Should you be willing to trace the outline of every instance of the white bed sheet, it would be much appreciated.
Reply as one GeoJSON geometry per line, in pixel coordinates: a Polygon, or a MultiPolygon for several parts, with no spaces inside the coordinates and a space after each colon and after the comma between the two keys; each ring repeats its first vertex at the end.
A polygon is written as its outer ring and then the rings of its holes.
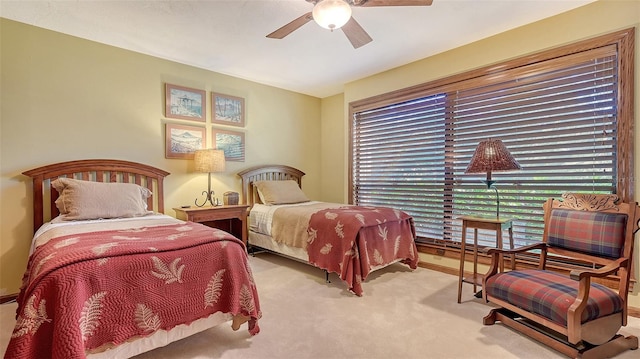
{"type": "Polygon", "coordinates": [[[32,254],[36,247],[45,243],[52,238],[55,233],[55,229],[65,227],[87,225],[91,225],[99,229],[106,227],[109,229],[120,229],[133,228],[143,226],[163,225],[165,224],[180,223],[184,222],[164,214],[158,213],[154,213],[146,216],[125,218],[104,219],[90,220],[66,221],[60,220],[58,216],[51,221],[44,223],[36,232],[33,237],[29,254],[32,254]]]}

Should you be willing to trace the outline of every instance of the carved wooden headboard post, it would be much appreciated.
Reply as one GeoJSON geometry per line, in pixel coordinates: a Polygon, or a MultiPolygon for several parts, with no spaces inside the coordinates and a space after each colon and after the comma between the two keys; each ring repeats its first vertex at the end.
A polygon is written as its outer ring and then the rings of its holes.
{"type": "Polygon", "coordinates": [[[292,167],[284,165],[260,165],[244,170],[238,173],[242,180],[242,203],[247,204],[251,206],[255,203],[260,203],[252,182],[259,181],[295,180],[301,188],[302,177],[306,174],[304,172],[292,167]]]}
{"type": "Polygon", "coordinates": [[[45,221],[45,202],[49,199],[48,209],[50,214],[47,219],[55,218],[59,213],[54,201],[59,197],[57,191],[53,190],[50,183],[59,177],[64,177],[97,182],[126,183],[134,183],[149,189],[153,194],[147,201],[148,208],[156,212],[164,213],[163,180],[170,173],[148,165],[128,161],[105,159],[92,159],[63,162],[39,167],[22,173],[32,178],[33,186],[33,195],[34,233],[45,221]],[[155,197],[157,206],[153,206],[155,197]]]}

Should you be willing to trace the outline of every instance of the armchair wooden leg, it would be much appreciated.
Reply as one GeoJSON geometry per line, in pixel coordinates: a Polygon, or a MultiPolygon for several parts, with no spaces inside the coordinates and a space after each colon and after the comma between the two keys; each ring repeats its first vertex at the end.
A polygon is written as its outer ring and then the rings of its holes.
{"type": "Polygon", "coordinates": [[[621,335],[617,335],[607,343],[582,351],[579,355],[580,358],[585,359],[610,358],[615,356],[628,350],[636,350],[638,347],[638,338],[634,336],[625,337],[621,335]]]}
{"type": "Polygon", "coordinates": [[[497,321],[496,314],[498,310],[499,309],[492,309],[489,313],[489,314],[484,317],[483,320],[483,324],[486,325],[493,325],[497,321]]]}
{"type": "Polygon", "coordinates": [[[492,325],[498,321],[507,326],[544,344],[557,351],[572,358],[591,359],[610,358],[615,356],[628,350],[636,350],[638,347],[638,338],[634,336],[625,337],[621,335],[615,335],[612,339],[605,343],[597,346],[590,345],[582,341],[575,345],[570,344],[562,334],[549,330],[544,330],[544,328],[521,317],[517,314],[502,308],[491,309],[488,315],[483,318],[483,325],[492,325]]]}

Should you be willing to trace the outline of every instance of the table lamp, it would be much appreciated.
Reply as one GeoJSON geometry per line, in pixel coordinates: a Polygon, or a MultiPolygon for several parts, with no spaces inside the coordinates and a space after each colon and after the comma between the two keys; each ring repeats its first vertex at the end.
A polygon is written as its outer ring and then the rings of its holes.
{"type": "Polygon", "coordinates": [[[213,201],[214,192],[211,188],[211,174],[217,172],[223,172],[225,169],[225,156],[224,151],[212,149],[204,149],[202,150],[196,150],[194,158],[196,172],[208,173],[208,190],[201,193],[206,196],[206,197],[202,204],[198,204],[198,199],[195,200],[195,205],[199,207],[204,206],[208,201],[213,207],[219,204],[213,201]]]}
{"type": "Polygon", "coordinates": [[[516,170],[522,169],[521,165],[515,160],[501,140],[488,139],[480,142],[477,147],[469,164],[464,173],[487,173],[486,180],[481,181],[486,184],[488,189],[494,189],[496,193],[496,218],[499,218],[499,198],[498,189],[494,186],[495,182],[491,177],[492,172],[516,170]]]}

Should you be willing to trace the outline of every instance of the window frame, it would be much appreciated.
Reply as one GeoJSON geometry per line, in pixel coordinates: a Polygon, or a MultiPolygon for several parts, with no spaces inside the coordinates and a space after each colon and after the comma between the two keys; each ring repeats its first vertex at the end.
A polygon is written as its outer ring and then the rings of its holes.
{"type": "MultiPolygon", "coordinates": [[[[623,30],[524,56],[444,78],[360,100],[349,103],[348,195],[349,203],[354,203],[353,169],[353,120],[356,114],[363,111],[371,110],[432,95],[440,89],[453,86],[463,81],[473,86],[474,82],[480,82],[488,76],[497,76],[506,71],[515,70],[522,67],[598,48],[612,45],[616,46],[618,55],[617,111],[617,153],[616,162],[617,168],[616,193],[623,202],[635,202],[633,185],[634,169],[633,141],[634,121],[634,28],[623,30]]],[[[440,245],[447,248],[447,242],[440,245]]]]}

